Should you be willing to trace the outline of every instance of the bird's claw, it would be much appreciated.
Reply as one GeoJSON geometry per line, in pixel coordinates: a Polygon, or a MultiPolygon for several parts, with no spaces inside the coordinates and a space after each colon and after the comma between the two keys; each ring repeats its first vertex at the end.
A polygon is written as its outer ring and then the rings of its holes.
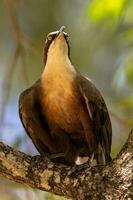
{"type": "Polygon", "coordinates": [[[92,163],[94,159],[95,153],[96,152],[93,152],[89,160],[89,165],[92,166],[92,163]]]}
{"type": "Polygon", "coordinates": [[[63,153],[55,153],[49,154],[51,153],[46,153],[45,156],[49,159],[53,159],[63,157],[66,155],[63,153]]]}

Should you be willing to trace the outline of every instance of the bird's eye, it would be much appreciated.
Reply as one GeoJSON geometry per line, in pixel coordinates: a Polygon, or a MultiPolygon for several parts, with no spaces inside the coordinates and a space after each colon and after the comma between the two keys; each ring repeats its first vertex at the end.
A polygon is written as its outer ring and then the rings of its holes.
{"type": "Polygon", "coordinates": [[[48,40],[51,41],[52,40],[52,36],[48,36],[48,40]]]}

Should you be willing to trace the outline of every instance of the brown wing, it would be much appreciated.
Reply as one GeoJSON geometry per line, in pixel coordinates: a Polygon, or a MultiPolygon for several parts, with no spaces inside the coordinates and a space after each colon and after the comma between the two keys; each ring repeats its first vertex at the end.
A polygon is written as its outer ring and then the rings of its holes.
{"type": "Polygon", "coordinates": [[[23,125],[27,133],[32,140],[37,149],[40,153],[41,154],[48,153],[52,153],[54,152],[56,148],[54,143],[49,133],[49,128],[45,118],[41,110],[42,110],[41,107],[39,99],[40,94],[40,90],[38,93],[39,84],[38,81],[35,85],[21,93],[19,100],[19,115],[23,125]],[[38,88],[37,86],[38,84],[38,88]]]}
{"type": "Polygon", "coordinates": [[[110,161],[111,159],[110,154],[111,150],[112,136],[112,128],[110,119],[106,105],[99,91],[98,90],[90,80],[80,75],[78,78],[79,85],[81,93],[84,98],[86,105],[90,118],[92,121],[92,127],[97,139],[97,141],[102,147],[103,148],[106,162],[110,161]]]}

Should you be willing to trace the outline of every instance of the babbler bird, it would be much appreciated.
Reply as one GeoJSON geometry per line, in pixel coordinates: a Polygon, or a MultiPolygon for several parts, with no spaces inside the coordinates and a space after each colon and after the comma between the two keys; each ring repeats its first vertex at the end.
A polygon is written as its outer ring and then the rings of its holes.
{"type": "Polygon", "coordinates": [[[71,63],[69,42],[67,33],[63,32],[64,26],[58,31],[49,33],[46,39],[44,51],[44,70],[39,80],[29,88],[22,92],[19,99],[19,112],[21,120],[26,131],[41,155],[48,156],[55,161],[59,163],[63,163],[73,165],[79,157],[88,157],[90,160],[95,159],[98,164],[104,164],[112,159],[110,155],[111,149],[112,131],[110,119],[106,105],[99,91],[90,80],[79,73],[71,63]]]}

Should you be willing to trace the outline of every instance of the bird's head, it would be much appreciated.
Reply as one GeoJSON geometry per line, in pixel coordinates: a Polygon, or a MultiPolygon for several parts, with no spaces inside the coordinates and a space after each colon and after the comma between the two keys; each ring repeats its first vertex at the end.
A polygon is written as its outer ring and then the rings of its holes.
{"type": "Polygon", "coordinates": [[[48,58],[50,57],[52,59],[56,59],[60,57],[62,58],[68,56],[70,59],[70,49],[68,40],[69,40],[68,34],[64,32],[65,27],[63,26],[62,26],[59,31],[52,32],[48,34],[45,42],[44,55],[44,64],[46,64],[48,58]]]}

